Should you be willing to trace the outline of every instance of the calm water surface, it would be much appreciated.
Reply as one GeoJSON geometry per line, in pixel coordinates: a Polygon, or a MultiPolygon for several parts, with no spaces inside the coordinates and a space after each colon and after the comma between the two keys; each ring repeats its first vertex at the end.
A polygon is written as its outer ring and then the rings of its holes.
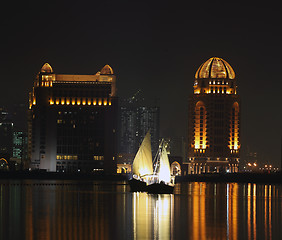
{"type": "Polygon", "coordinates": [[[229,183],[183,183],[176,186],[174,195],[153,195],[145,193],[131,193],[126,182],[109,182],[93,181],[89,182],[67,181],[40,181],[36,180],[10,181],[0,180],[0,239],[107,239],[202,239],[281,239],[282,233],[282,185],[245,184],[229,183]]]}

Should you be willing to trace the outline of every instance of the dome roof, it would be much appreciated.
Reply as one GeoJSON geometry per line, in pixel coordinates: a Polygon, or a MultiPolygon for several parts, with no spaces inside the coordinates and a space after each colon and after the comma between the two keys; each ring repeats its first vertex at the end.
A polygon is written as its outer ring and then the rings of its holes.
{"type": "Polygon", "coordinates": [[[51,64],[46,63],[42,66],[41,71],[41,73],[53,73],[53,69],[52,68],[50,65],[51,64]]]}
{"type": "Polygon", "coordinates": [[[113,75],[114,74],[112,69],[109,65],[105,65],[101,70],[100,74],[103,75],[113,75]]]}
{"type": "Polygon", "coordinates": [[[221,58],[215,57],[213,57],[209,59],[200,66],[195,75],[195,77],[196,79],[201,78],[205,78],[224,79],[234,79],[235,77],[235,73],[231,66],[224,60],[221,58]]]}

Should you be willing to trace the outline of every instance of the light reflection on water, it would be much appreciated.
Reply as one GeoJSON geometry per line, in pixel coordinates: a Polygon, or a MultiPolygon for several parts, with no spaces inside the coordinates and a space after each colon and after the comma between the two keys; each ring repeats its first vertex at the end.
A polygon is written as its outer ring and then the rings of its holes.
{"type": "Polygon", "coordinates": [[[282,185],[274,185],[225,183],[187,183],[177,184],[173,195],[164,194],[158,195],[143,193],[131,193],[126,182],[101,182],[97,181],[89,182],[65,181],[37,181],[33,180],[17,181],[8,181],[0,180],[0,239],[163,239],[278,239],[282,236],[282,185]]]}
{"type": "Polygon", "coordinates": [[[172,221],[173,211],[173,195],[165,194],[156,195],[144,193],[133,193],[133,229],[134,239],[170,239],[172,227],[171,225],[172,221]]]}

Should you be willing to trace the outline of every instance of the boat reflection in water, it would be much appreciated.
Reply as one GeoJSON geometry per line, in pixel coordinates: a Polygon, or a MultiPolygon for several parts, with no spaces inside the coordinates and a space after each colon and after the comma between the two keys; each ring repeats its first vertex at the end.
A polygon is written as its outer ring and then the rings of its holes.
{"type": "Polygon", "coordinates": [[[173,215],[173,195],[164,194],[160,195],[141,193],[133,193],[133,227],[134,239],[153,239],[170,239],[172,228],[171,224],[173,221],[172,217],[173,215]]]}

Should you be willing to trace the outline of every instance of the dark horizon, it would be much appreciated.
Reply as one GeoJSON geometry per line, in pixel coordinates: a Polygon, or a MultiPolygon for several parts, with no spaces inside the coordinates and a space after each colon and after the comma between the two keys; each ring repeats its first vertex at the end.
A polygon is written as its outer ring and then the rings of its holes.
{"type": "Polygon", "coordinates": [[[280,105],[282,84],[280,78],[281,35],[278,30],[282,26],[279,17],[278,6],[259,3],[242,6],[238,3],[215,2],[187,3],[183,1],[177,1],[171,4],[167,1],[141,2],[120,1],[122,2],[108,1],[99,2],[85,2],[67,1],[42,3],[35,1],[15,5],[8,3],[4,6],[5,12],[1,17],[3,37],[1,41],[3,48],[1,57],[2,85],[0,92],[0,105],[9,107],[15,103],[26,103],[35,77],[45,62],[50,63],[56,73],[85,74],[96,74],[106,63],[112,67],[117,78],[118,97],[130,97],[140,88],[146,97],[155,97],[160,99],[161,119],[161,136],[187,136],[187,127],[188,97],[192,92],[195,72],[202,63],[214,56],[221,57],[231,65],[235,72],[238,83],[238,92],[241,98],[241,140],[243,153],[248,149],[253,152],[257,152],[264,162],[268,162],[280,167],[281,157],[281,125],[282,113],[280,105]]]}

